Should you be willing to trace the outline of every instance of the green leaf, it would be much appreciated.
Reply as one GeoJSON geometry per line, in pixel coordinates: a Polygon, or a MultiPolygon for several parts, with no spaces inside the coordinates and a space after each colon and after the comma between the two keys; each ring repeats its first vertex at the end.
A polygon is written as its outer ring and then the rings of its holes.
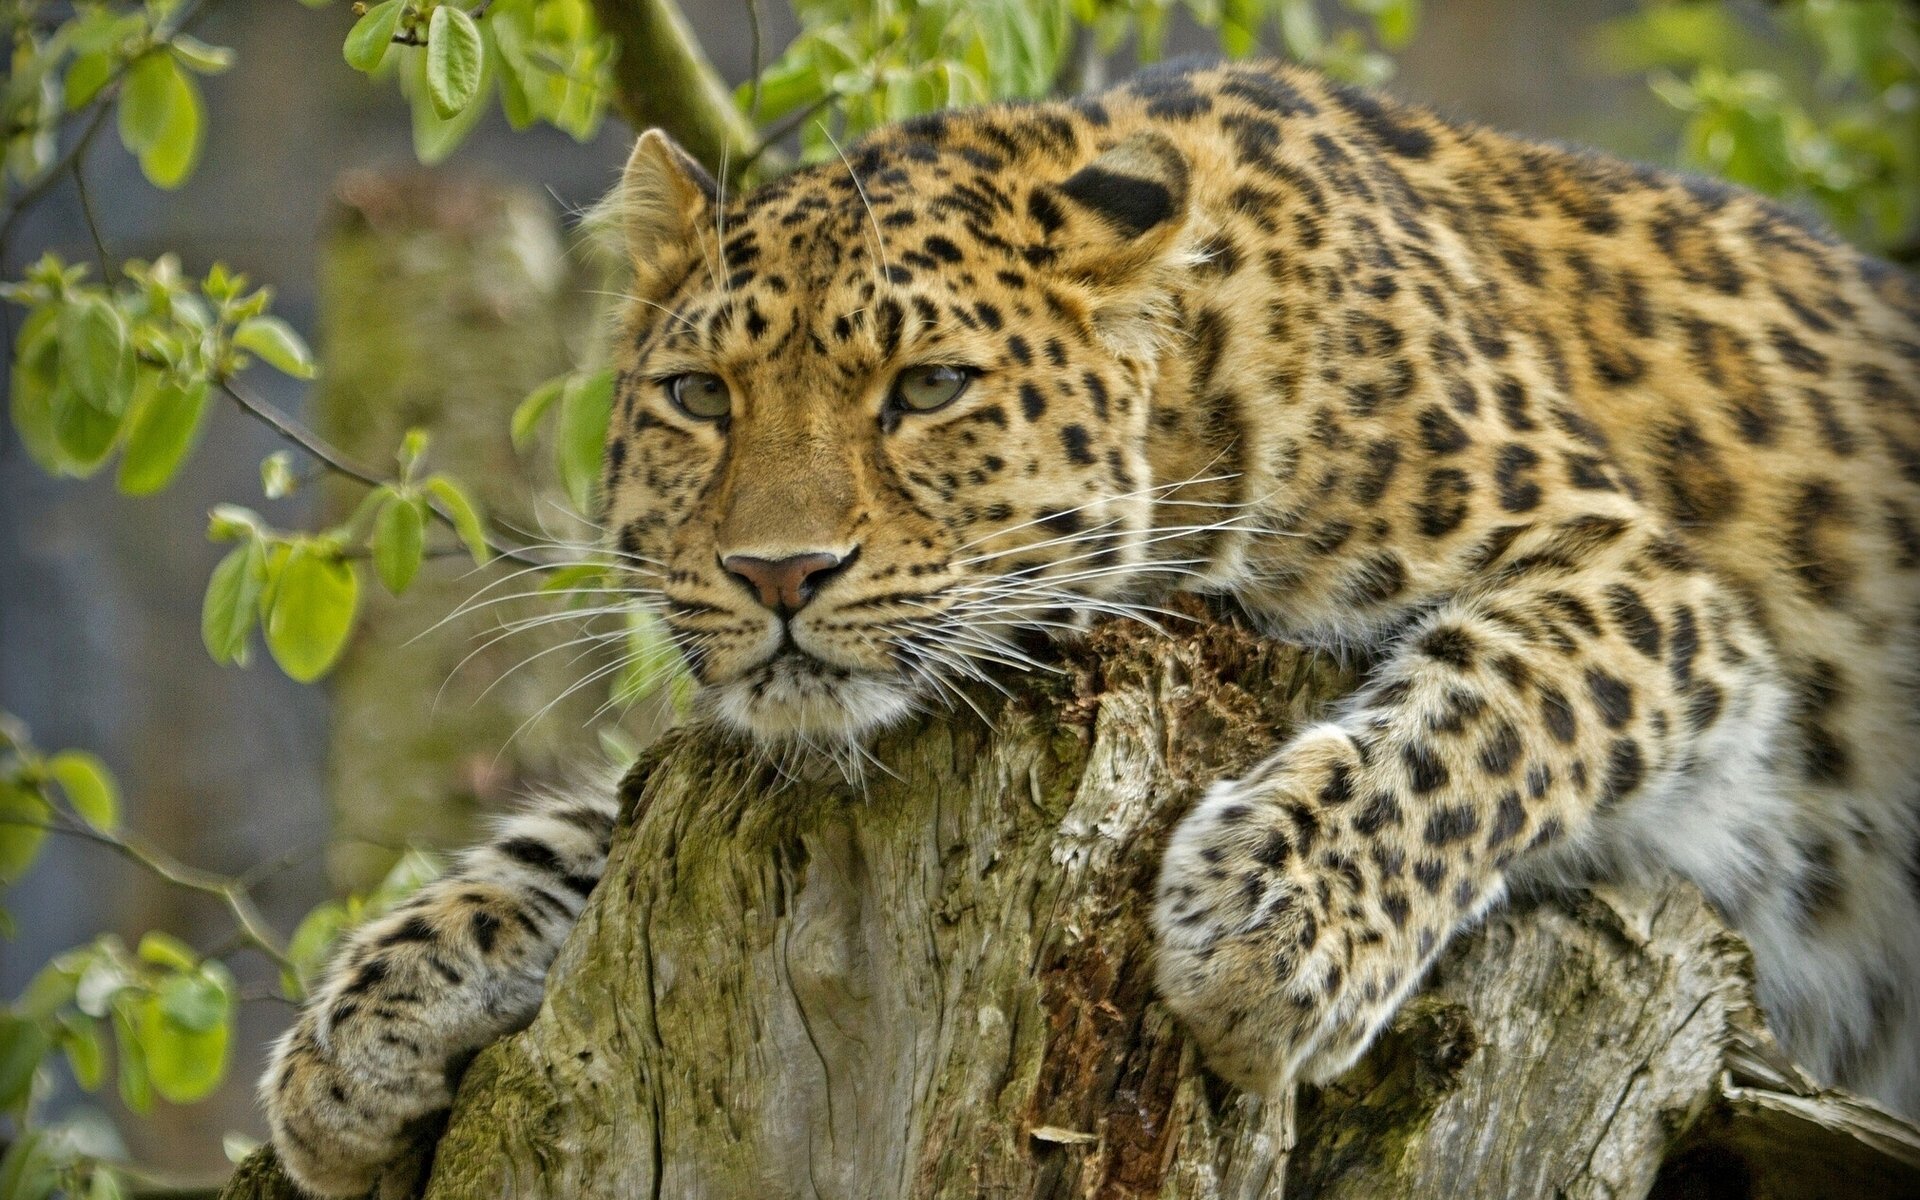
{"type": "Polygon", "coordinates": [[[169,376],[137,389],[136,405],[127,424],[123,451],[118,470],[118,486],[123,493],[136,496],[150,495],[167,487],[199,439],[211,390],[204,379],[183,383],[169,376]]]}
{"type": "Polygon", "coordinates": [[[144,997],[139,1007],[138,1038],[152,1086],[164,1098],[176,1104],[193,1103],[211,1094],[224,1078],[228,1059],[232,1010],[232,993],[217,980],[190,981],[184,976],[165,983],[158,993],[144,997]]]}
{"type": "Polygon", "coordinates": [[[121,420],[118,415],[104,412],[79,398],[68,389],[62,389],[53,396],[55,438],[63,458],[62,469],[67,473],[83,477],[90,475],[106,460],[119,433],[121,420]]]}
{"type": "Polygon", "coordinates": [[[73,1013],[64,1013],[58,1019],[59,1032],[56,1038],[68,1061],[76,1080],[85,1091],[92,1092],[98,1090],[105,1078],[105,1048],[98,1026],[92,1018],[73,1013]]]}
{"type": "Polygon", "coordinates": [[[557,569],[550,573],[540,586],[541,592],[558,592],[581,588],[598,588],[606,585],[607,576],[605,567],[592,563],[581,563],[557,569]]]}
{"type": "Polygon", "coordinates": [[[153,1086],[148,1067],[145,1047],[129,1004],[116,1004],[112,1011],[118,1067],[118,1087],[123,1103],[135,1113],[144,1114],[151,1111],[153,1099],[153,1086]]]}
{"type": "Polygon", "coordinates": [[[36,1020],[48,1019],[58,1010],[72,1003],[76,997],[79,969],[70,961],[71,955],[63,956],[40,970],[12,1006],[15,1013],[36,1020]]]}
{"type": "Polygon", "coordinates": [[[89,296],[72,302],[62,310],[59,320],[59,370],[78,398],[101,413],[116,416],[126,411],[133,388],[133,354],[126,321],[117,308],[105,299],[89,296]]]}
{"type": "Polygon", "coordinates": [[[359,596],[358,574],[351,564],[306,542],[293,546],[277,578],[271,610],[265,624],[266,643],[275,660],[287,675],[299,682],[314,682],[329,670],[343,650],[352,627],[359,596]]]}
{"type": "Polygon", "coordinates": [[[174,936],[155,930],[143,935],[136,952],[141,960],[187,972],[198,971],[200,964],[200,959],[189,946],[174,936]]]}
{"type": "Polygon", "coordinates": [[[312,353],[303,339],[283,320],[270,316],[254,316],[240,323],[233,336],[233,344],[238,348],[250,351],[285,374],[301,379],[312,379],[316,373],[312,353]]]}
{"type": "Polygon", "coordinates": [[[69,466],[57,439],[55,399],[60,386],[57,329],[58,308],[49,305],[39,308],[29,316],[16,343],[16,356],[11,377],[11,416],[24,448],[37,465],[51,474],[68,474],[69,466]]]}
{"type": "Polygon", "coordinates": [[[149,53],[129,69],[119,103],[119,130],[124,145],[138,157],[143,172],[154,185],[170,190],[184,182],[197,161],[202,142],[204,110],[198,87],[170,53],[149,53]]]}
{"type": "Polygon", "coordinates": [[[368,916],[379,915],[444,874],[444,864],[437,856],[416,848],[407,848],[367,897],[368,916]]]}
{"type": "Polygon", "coordinates": [[[263,494],[270,499],[285,498],[297,489],[299,481],[292,468],[292,455],[286,451],[276,451],[262,460],[260,468],[263,494]]]}
{"type": "Polygon", "coordinates": [[[169,1022],[189,1032],[204,1033],[217,1027],[230,1013],[230,993],[218,970],[178,974],[164,981],[157,992],[162,1013],[169,1022]]]}
{"type": "Polygon", "coordinates": [[[44,826],[54,814],[47,802],[36,790],[8,781],[0,780],[0,884],[9,884],[22,877],[35,859],[47,832],[44,826]]]}
{"type": "Polygon", "coordinates": [[[9,1146],[4,1156],[0,1156],[0,1196],[7,1200],[46,1200],[54,1194],[59,1182],[59,1163],[50,1145],[50,1139],[39,1131],[28,1129],[9,1146]]]}
{"type": "Polygon", "coordinates": [[[171,38],[170,45],[173,52],[187,67],[201,74],[216,74],[224,72],[232,66],[235,60],[235,53],[231,48],[215,46],[183,33],[178,33],[171,38]]]}
{"type": "Polygon", "coordinates": [[[426,55],[426,77],[428,93],[436,113],[443,119],[450,119],[467,109],[477,96],[482,78],[484,50],[479,29],[471,17],[454,3],[441,3],[435,8],[429,21],[426,55]]]}
{"type": "MultiPolygon", "coordinates": [[[[413,141],[416,155],[423,164],[434,165],[448,158],[483,116],[486,106],[475,102],[450,119],[440,116],[432,100],[426,76],[427,53],[424,48],[409,53],[412,61],[402,76],[402,87],[410,102],[413,141]]],[[[481,88],[485,88],[491,77],[491,63],[488,59],[483,66],[481,88]]]]}
{"type": "Polygon", "coordinates": [[[337,901],[326,901],[310,911],[301,921],[289,939],[287,956],[298,976],[282,975],[282,987],[289,997],[302,998],[308,985],[321,974],[337,939],[351,923],[346,907],[337,901]]]}
{"type": "Polygon", "coordinates": [[[347,36],[343,49],[345,60],[356,69],[365,72],[372,72],[383,62],[392,44],[392,40],[405,7],[404,0],[385,0],[370,8],[354,25],[347,36]]]}
{"type": "Polygon", "coordinates": [[[120,801],[117,786],[109,769],[97,756],[83,751],[67,750],[54,755],[46,764],[47,771],[60,786],[72,808],[92,827],[103,832],[113,832],[119,825],[120,801]]]}
{"type": "Polygon", "coordinates": [[[590,514],[599,480],[613,400],[613,378],[610,369],[590,374],[571,377],[560,400],[560,411],[555,442],[556,464],[562,483],[577,511],[590,514]]]}
{"type": "Polygon", "coordinates": [[[524,450],[534,435],[538,423],[562,394],[572,375],[564,374],[545,381],[515,407],[510,420],[510,433],[516,450],[524,450]]]}
{"type": "Polygon", "coordinates": [[[216,663],[246,665],[248,639],[256,614],[256,607],[266,580],[266,559],[264,547],[259,538],[251,538],[226,555],[212,573],[203,603],[202,620],[203,643],[216,663]]]}
{"type": "Polygon", "coordinates": [[[121,1182],[119,1173],[104,1165],[95,1163],[84,1200],[126,1200],[127,1193],[121,1182]]]}
{"type": "Polygon", "coordinates": [[[463,490],[447,476],[436,475],[427,479],[423,485],[426,492],[439,502],[440,508],[451,521],[458,535],[466,545],[476,565],[483,565],[492,558],[492,551],[487,543],[486,534],[477,509],[463,490]]]}
{"type": "Polygon", "coordinates": [[[131,64],[125,75],[118,105],[117,124],[122,143],[129,152],[140,155],[159,142],[165,130],[174,96],[171,80],[176,68],[164,53],[150,52],[131,64]]]}
{"type": "Polygon", "coordinates": [[[52,1040],[39,1024],[8,1013],[0,1013],[0,1112],[18,1110],[24,1105],[30,1093],[37,1068],[52,1046],[52,1040]]]}
{"type": "Polygon", "coordinates": [[[111,55],[103,51],[78,55],[71,63],[64,78],[64,101],[68,111],[77,111],[92,101],[111,78],[114,68],[114,61],[111,55]]]}
{"type": "Polygon", "coordinates": [[[383,584],[396,597],[405,591],[420,567],[424,550],[425,519],[422,502],[412,497],[394,496],[381,510],[374,524],[371,541],[372,558],[383,584]]]}

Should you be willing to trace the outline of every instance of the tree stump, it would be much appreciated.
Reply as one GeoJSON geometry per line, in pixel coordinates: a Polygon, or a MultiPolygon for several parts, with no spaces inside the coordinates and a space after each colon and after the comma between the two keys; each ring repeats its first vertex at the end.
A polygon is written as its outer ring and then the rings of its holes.
{"type": "Polygon", "coordinates": [[[669,735],[625,781],[628,809],[606,876],[553,970],[548,1001],[531,1028],[480,1055],[464,1081],[425,1195],[452,1198],[1028,1198],[1533,1197],[1920,1195],[1920,1133],[1861,1102],[1817,1092],[1780,1060],[1757,1021],[1745,948],[1688,889],[1652,894],[1607,891],[1511,906],[1459,941],[1383,1042],[1346,1076],[1291,1103],[1240,1095],[1210,1077],[1152,992],[1147,912],[1161,847],[1172,824],[1211,780],[1245,769],[1353,684],[1334,664],[1209,622],[1168,637],[1109,626],[1063,658],[1061,675],[1027,677],[973,714],[934,717],[879,740],[865,786],[784,777],[758,756],[696,730],[669,735]]]}
{"type": "MultiPolygon", "coordinates": [[[[514,530],[556,529],[555,536],[584,542],[591,534],[569,518],[550,479],[534,485],[508,439],[509,414],[534,387],[574,365],[599,321],[548,200],[538,191],[433,172],[351,171],[336,184],[320,248],[319,342],[323,368],[313,418],[321,434],[350,458],[391,474],[391,457],[409,428],[423,428],[431,437],[426,467],[460,479],[492,518],[514,530]]],[[[603,647],[584,654],[565,645],[580,629],[568,623],[494,640],[503,620],[552,610],[552,604],[493,605],[437,627],[435,622],[487,587],[495,598],[538,588],[506,561],[477,572],[463,555],[425,565],[403,598],[389,596],[372,571],[364,572],[361,619],[330,684],[333,700],[326,772],[339,835],[329,861],[336,884],[363,891],[381,878],[403,845],[456,846],[479,837],[481,816],[506,804],[528,777],[539,778],[595,748],[586,730],[606,691],[590,687],[556,703],[569,686],[610,661],[603,647]]],[[[362,502],[365,489],[330,480],[324,519],[342,521],[362,502]]],[[[435,526],[429,542],[450,545],[452,534],[435,526]]]]}

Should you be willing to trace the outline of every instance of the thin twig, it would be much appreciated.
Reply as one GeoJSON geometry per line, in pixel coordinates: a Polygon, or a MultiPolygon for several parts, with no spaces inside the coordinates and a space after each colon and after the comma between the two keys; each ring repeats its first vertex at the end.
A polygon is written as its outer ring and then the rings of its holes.
{"type": "Polygon", "coordinates": [[[839,99],[837,94],[829,92],[777,122],[763,133],[755,146],[739,162],[734,170],[736,175],[742,174],[750,169],[764,154],[797,130],[814,116],[839,99]]]}
{"type": "Polygon", "coordinates": [[[98,830],[56,810],[54,821],[35,821],[0,816],[0,823],[27,826],[84,840],[107,848],[176,887],[220,899],[234,919],[245,944],[259,950],[287,972],[296,968],[269,924],[256,907],[247,889],[232,879],[180,863],[169,856],[119,835],[98,830]]]}
{"type": "Polygon", "coordinates": [[[763,66],[762,28],[758,0],[744,0],[749,24],[751,75],[748,119],[757,126],[761,105],[762,82],[761,78],[763,66]]]}
{"type": "Polygon", "coordinates": [[[23,189],[0,224],[0,257],[4,254],[16,225],[24,216],[69,170],[73,170],[84,156],[93,139],[99,133],[112,109],[111,101],[118,95],[118,86],[114,85],[110,92],[104,92],[96,102],[96,108],[83,132],[54,165],[32,184],[23,189]]]}
{"type": "MultiPolygon", "coordinates": [[[[390,487],[392,481],[380,477],[366,468],[348,459],[292,417],[271,405],[240,392],[229,380],[219,379],[216,384],[242,411],[260,421],[333,472],[370,488],[390,487]]],[[[500,557],[535,567],[550,566],[545,560],[523,548],[504,541],[491,533],[483,533],[484,544],[500,557]]],[[[430,509],[443,524],[458,532],[458,526],[451,515],[436,501],[430,501],[430,509]]]]}
{"type": "Polygon", "coordinates": [[[103,282],[111,280],[112,274],[108,256],[86,185],[84,171],[77,160],[70,168],[77,192],[85,222],[92,240],[103,282]]]}

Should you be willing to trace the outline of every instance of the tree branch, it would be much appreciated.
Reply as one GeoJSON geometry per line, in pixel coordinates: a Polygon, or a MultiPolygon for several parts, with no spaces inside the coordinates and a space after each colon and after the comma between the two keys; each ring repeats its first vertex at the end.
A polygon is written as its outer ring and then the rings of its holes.
{"type": "Polygon", "coordinates": [[[757,144],[751,125],[735,106],[729,90],[695,38],[679,8],[670,0],[593,0],[600,26],[617,41],[620,52],[614,67],[615,105],[635,130],[658,127],[669,133],[703,164],[716,171],[744,161],[757,144]]]}

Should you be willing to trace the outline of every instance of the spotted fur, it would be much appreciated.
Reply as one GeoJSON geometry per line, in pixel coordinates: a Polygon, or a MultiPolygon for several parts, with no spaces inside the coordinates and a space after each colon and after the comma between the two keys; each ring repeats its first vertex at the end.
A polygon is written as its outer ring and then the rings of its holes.
{"type": "MultiPolygon", "coordinates": [[[[1023,639],[1188,590],[1229,596],[1278,638],[1360,652],[1375,666],[1360,693],[1245,777],[1217,785],[1171,839],[1155,899],[1160,989],[1226,1077],[1256,1090],[1327,1078],[1353,1062],[1447,944],[1515,886],[1605,878],[1693,880],[1754,945],[1763,1004],[1790,1048],[1815,1073],[1920,1114],[1920,293],[1913,281],[1767,201],[1734,189],[1458,124],[1291,68],[1250,64],[1152,72],[1095,99],[933,115],[880,131],[834,160],[730,197],[657,133],[640,140],[623,191],[637,283],[621,332],[605,495],[619,550],[676,635],[713,717],[760,740],[842,743],[940,698],[958,677],[1024,664],[1023,639]],[[947,406],[923,412],[898,403],[899,372],[927,364],[966,368],[972,382],[947,406]],[[714,374],[730,398],[723,417],[697,420],[672,402],[673,377],[714,374]]],[[[277,1139],[304,1182],[328,1195],[361,1187],[409,1118],[446,1103],[445,1063],[527,1018],[547,957],[604,852],[604,836],[541,827],[563,870],[501,841],[404,913],[358,936],[267,1080],[277,1139]],[[423,988],[445,955],[464,982],[423,988]],[[491,946],[475,937],[482,913],[498,914],[491,946]],[[419,1048],[381,1059],[390,1035],[419,1048]]]]}

